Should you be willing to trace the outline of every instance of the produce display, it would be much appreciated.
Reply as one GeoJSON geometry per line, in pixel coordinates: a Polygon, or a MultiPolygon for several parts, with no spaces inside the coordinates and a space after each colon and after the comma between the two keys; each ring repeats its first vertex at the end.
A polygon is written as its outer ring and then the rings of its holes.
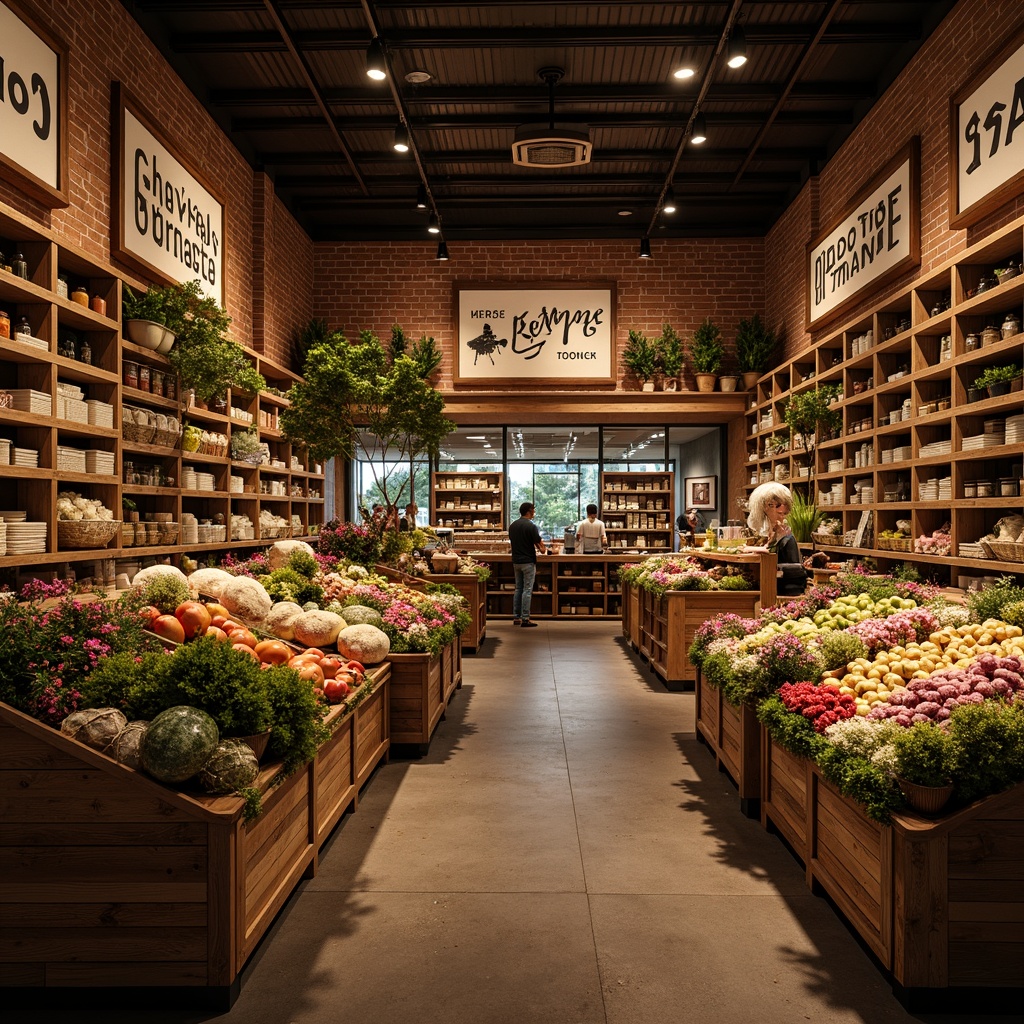
{"type": "Polygon", "coordinates": [[[717,564],[709,568],[699,557],[678,555],[650,556],[641,563],[626,563],[619,568],[619,576],[622,581],[657,595],[668,591],[757,590],[756,586],[739,568],[717,564]]]}

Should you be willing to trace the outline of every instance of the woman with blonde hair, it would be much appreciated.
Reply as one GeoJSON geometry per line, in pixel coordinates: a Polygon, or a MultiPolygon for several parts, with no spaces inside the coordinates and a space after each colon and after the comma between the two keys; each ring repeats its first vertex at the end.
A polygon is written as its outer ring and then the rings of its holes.
{"type": "Polygon", "coordinates": [[[784,597],[802,593],[806,585],[807,574],[803,566],[798,545],[786,520],[793,505],[793,495],[787,486],[777,482],[767,482],[755,488],[749,499],[748,526],[764,541],[754,546],[748,546],[746,550],[774,552],[777,556],[779,570],[778,593],[784,597]]]}

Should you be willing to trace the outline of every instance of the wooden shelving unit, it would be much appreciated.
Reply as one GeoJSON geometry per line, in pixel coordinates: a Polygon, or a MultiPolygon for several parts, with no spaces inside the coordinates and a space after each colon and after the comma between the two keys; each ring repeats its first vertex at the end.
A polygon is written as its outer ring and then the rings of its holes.
{"type": "Polygon", "coordinates": [[[643,551],[650,553],[667,553],[672,551],[675,516],[673,474],[669,472],[607,472],[601,474],[601,506],[600,517],[605,525],[610,551],[622,550],[643,551]]]}
{"type": "Polygon", "coordinates": [[[505,530],[504,472],[433,472],[432,477],[430,519],[431,524],[461,530],[505,530]]]}
{"type": "Polygon", "coordinates": [[[841,521],[843,532],[855,530],[865,510],[872,513],[874,538],[909,519],[914,539],[950,523],[950,554],[885,549],[876,540],[858,548],[844,547],[841,535],[830,549],[835,557],[873,556],[883,568],[906,560],[956,586],[960,575],[996,575],[1008,571],[1024,572],[1024,564],[975,556],[970,546],[1007,514],[1024,514],[1024,437],[1012,423],[1007,444],[1007,419],[1024,414],[1024,391],[976,400],[970,386],[987,367],[1024,363],[1024,333],[1014,333],[1010,318],[1024,319],[1024,275],[1019,270],[1024,250],[1024,221],[1018,220],[820,338],[812,347],[761,378],[746,416],[748,489],[771,478],[797,485],[808,480],[809,457],[800,449],[775,452],[772,439],[789,440],[782,414],[791,396],[821,383],[838,384],[842,390],[837,405],[844,419],[839,437],[821,441],[814,450],[815,496],[820,508],[841,521]],[[994,271],[1014,264],[1019,272],[996,277],[994,271]]]}
{"type": "MultiPolygon", "coordinates": [[[[13,331],[23,317],[44,347],[0,337],[0,391],[27,388],[47,396],[47,411],[30,412],[0,407],[0,438],[39,452],[39,468],[0,464],[5,509],[26,509],[29,520],[47,523],[45,553],[0,555],[0,568],[59,567],[67,563],[120,559],[143,560],[258,546],[275,538],[260,535],[259,514],[266,507],[289,522],[280,535],[308,536],[324,521],[324,477],[307,453],[286,443],[277,428],[277,415],[288,400],[269,391],[259,395],[231,394],[223,411],[183,407],[180,387],[175,383],[173,396],[126,385],[125,362],[133,362],[174,379],[168,359],[121,337],[120,313],[123,284],[139,289],[145,285],[92,258],[11,209],[0,205],[0,252],[22,251],[28,264],[28,280],[0,270],[0,309],[9,315],[13,331]],[[56,500],[60,490],[73,490],[101,501],[122,519],[122,498],[133,500],[144,519],[146,513],[163,513],[180,525],[176,544],[125,544],[121,534],[101,548],[61,550],[57,539],[56,500]],[[132,442],[123,438],[122,407],[144,408],[224,435],[247,429],[250,416],[278,466],[256,466],[182,450],[180,441],[174,446],[132,442]],[[58,468],[58,446],[113,454],[112,474],[68,472],[58,468]],[[206,544],[183,544],[180,526],[183,511],[205,520],[223,516],[228,529],[226,541],[206,544]],[[110,426],[68,418],[60,384],[80,388],[86,401],[101,402],[112,409],[110,426]],[[103,312],[79,305],[57,293],[58,273],[103,302],[103,312]],[[230,539],[230,515],[243,509],[255,523],[253,539],[230,539]],[[214,476],[213,491],[182,487],[184,467],[214,476]],[[65,355],[68,333],[75,335],[78,356],[86,342],[91,352],[90,363],[65,355]],[[231,492],[231,475],[242,476],[244,493],[231,492]],[[140,476],[127,478],[126,467],[140,476]]],[[[250,350],[248,354],[273,389],[283,392],[299,378],[289,370],[250,350]]]]}

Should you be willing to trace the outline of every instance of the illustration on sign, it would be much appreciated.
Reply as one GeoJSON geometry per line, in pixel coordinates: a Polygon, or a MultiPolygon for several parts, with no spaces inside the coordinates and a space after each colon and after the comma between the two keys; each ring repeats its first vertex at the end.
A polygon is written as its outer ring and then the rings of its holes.
{"type": "Polygon", "coordinates": [[[529,284],[519,288],[505,287],[456,286],[457,346],[456,381],[508,380],[612,382],[613,378],[613,288],[608,285],[600,287],[529,284]]]}

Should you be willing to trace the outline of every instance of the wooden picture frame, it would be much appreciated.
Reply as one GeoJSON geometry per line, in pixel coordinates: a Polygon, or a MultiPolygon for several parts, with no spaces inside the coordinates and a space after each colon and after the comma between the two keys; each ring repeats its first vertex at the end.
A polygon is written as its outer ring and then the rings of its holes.
{"type": "Polygon", "coordinates": [[[688,477],[684,479],[683,498],[683,511],[694,508],[700,511],[715,511],[718,506],[718,479],[716,475],[697,477],[688,477]]]}

